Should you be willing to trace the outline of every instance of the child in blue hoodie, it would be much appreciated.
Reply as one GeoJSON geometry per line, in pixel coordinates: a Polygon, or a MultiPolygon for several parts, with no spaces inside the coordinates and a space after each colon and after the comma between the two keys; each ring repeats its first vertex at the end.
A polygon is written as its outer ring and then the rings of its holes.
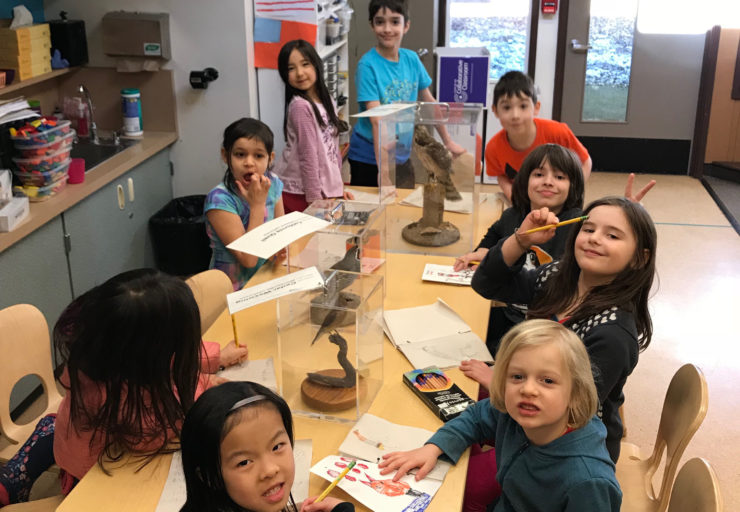
{"type": "MultiPolygon", "coordinates": [[[[496,477],[501,493],[488,507],[496,512],[520,511],[620,511],[622,493],[615,477],[615,469],[605,445],[606,428],[596,415],[598,399],[588,355],[582,342],[576,334],[554,321],[538,319],[526,321],[512,328],[503,338],[495,359],[494,375],[490,385],[490,400],[479,401],[439,429],[422,448],[405,452],[395,452],[385,455],[380,465],[382,475],[396,471],[394,481],[414,468],[419,468],[415,479],[420,480],[431,470],[441,455],[455,463],[469,445],[491,440],[495,442],[496,477]]],[[[490,487],[496,487],[496,482],[490,481],[490,487]]]]}

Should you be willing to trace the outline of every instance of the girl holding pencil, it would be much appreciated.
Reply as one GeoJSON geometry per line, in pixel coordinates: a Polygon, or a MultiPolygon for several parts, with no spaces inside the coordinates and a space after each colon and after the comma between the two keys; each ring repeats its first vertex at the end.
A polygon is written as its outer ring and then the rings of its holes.
{"type": "Polygon", "coordinates": [[[53,345],[65,364],[60,380],[67,392],[56,414],[47,415],[39,421],[32,435],[7,464],[0,468],[0,506],[25,501],[36,478],[55,462],[59,466],[62,491],[65,496],[96,463],[102,466],[120,460],[124,454],[135,454],[145,463],[158,454],[172,452],[170,443],[178,437],[186,413],[198,396],[208,387],[222,381],[218,377],[206,374],[238,362],[247,352],[232,345],[221,351],[218,343],[202,342],[198,306],[189,287],[182,280],[152,269],[140,269],[122,273],[76,298],[62,313],[53,330],[53,345]]]}
{"type": "MultiPolygon", "coordinates": [[[[188,499],[180,512],[295,512],[297,508],[290,493],[295,475],[293,423],[290,409],[282,398],[263,386],[250,382],[228,382],[204,392],[189,412],[184,423],[181,440],[183,466],[188,499]]],[[[320,496],[307,499],[301,506],[300,512],[354,512],[354,505],[326,496],[326,492],[320,496]]]]}
{"type": "MultiPolygon", "coordinates": [[[[499,219],[492,225],[475,250],[457,258],[453,267],[457,271],[470,266],[475,269],[488,252],[502,240],[512,235],[530,212],[545,207],[562,221],[570,221],[574,224],[559,227],[547,240],[530,245],[526,253],[524,266],[531,269],[559,259],[565,251],[566,242],[571,231],[578,229],[576,220],[583,216],[584,184],[581,162],[574,152],[557,144],[544,144],[534,149],[525,159],[513,183],[512,194],[512,206],[504,211],[499,219]]],[[[495,354],[501,338],[511,327],[524,320],[527,312],[527,304],[508,304],[491,306],[486,341],[491,354],[495,354]]],[[[491,377],[491,369],[483,361],[469,360],[462,364],[461,369],[469,377],[474,379],[486,390],[491,377]]],[[[632,173],[628,178],[624,196],[638,203],[656,183],[652,180],[636,194],[632,193],[634,178],[632,173]]]]}

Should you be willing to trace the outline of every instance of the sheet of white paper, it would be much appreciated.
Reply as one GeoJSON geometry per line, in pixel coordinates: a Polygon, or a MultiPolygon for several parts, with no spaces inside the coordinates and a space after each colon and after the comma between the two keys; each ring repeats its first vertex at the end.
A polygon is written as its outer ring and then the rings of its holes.
{"type": "Polygon", "coordinates": [[[483,341],[473,332],[466,333],[456,334],[406,344],[402,344],[398,346],[414,368],[425,368],[431,366],[436,366],[443,369],[459,366],[462,360],[476,359],[486,362],[492,362],[493,358],[483,341]]]}
{"type": "MultiPolygon", "coordinates": [[[[356,465],[337,485],[371,510],[381,512],[423,511],[427,508],[433,496],[441,486],[442,482],[434,479],[426,478],[417,482],[413,475],[406,475],[397,482],[392,481],[392,474],[381,476],[376,463],[359,461],[356,465]]],[[[329,481],[333,481],[353,459],[339,456],[327,456],[312,467],[311,472],[329,481]]]]}
{"type": "Polygon", "coordinates": [[[395,113],[409,108],[413,108],[417,105],[414,103],[392,103],[388,104],[380,105],[372,109],[364,111],[360,113],[352,115],[351,117],[361,118],[364,117],[380,117],[395,113]]]}
{"type": "Polygon", "coordinates": [[[235,292],[227,294],[228,309],[231,314],[267,301],[292,293],[314,289],[324,285],[323,277],[316,267],[310,267],[258,285],[235,292]]]}
{"type": "Polygon", "coordinates": [[[250,381],[258,383],[268,388],[277,393],[278,389],[274,365],[272,358],[256,360],[249,360],[244,362],[227,368],[219,372],[218,375],[232,381],[250,381]]]}
{"type": "Polygon", "coordinates": [[[398,345],[405,343],[413,343],[418,341],[434,339],[439,337],[469,332],[470,328],[454,310],[442,300],[438,298],[436,302],[429,305],[393,310],[384,310],[384,317],[387,327],[392,334],[393,341],[398,345]]]}
{"type": "MultiPolygon", "coordinates": [[[[355,425],[340,446],[338,451],[351,457],[358,458],[368,461],[377,463],[383,455],[395,451],[407,451],[422,447],[425,442],[435,433],[428,430],[396,424],[371,414],[365,413],[355,425]]],[[[438,461],[433,470],[428,474],[427,478],[431,478],[442,481],[452,465],[443,461],[438,461]]]]}
{"type": "Polygon", "coordinates": [[[441,282],[447,284],[466,285],[470,287],[474,271],[469,269],[464,269],[460,271],[454,271],[453,266],[447,265],[438,265],[429,263],[425,265],[421,280],[437,282],[441,282]]]}
{"type": "MultiPolygon", "coordinates": [[[[444,205],[444,210],[447,211],[468,214],[472,213],[472,193],[468,192],[461,192],[462,199],[458,201],[452,201],[445,198],[444,205]]],[[[405,198],[399,202],[399,204],[423,208],[423,186],[420,186],[405,198]]]]}
{"type": "Polygon", "coordinates": [[[294,500],[296,504],[300,503],[309,497],[309,480],[312,455],[312,439],[302,439],[300,440],[295,440],[293,451],[295,463],[295,474],[293,486],[291,492],[294,500]]]}
{"type": "Polygon", "coordinates": [[[158,503],[155,512],[179,512],[186,500],[186,487],[182,464],[182,460],[181,451],[176,451],[173,455],[167,479],[158,503]]]}
{"type": "MultiPolygon", "coordinates": [[[[378,204],[379,200],[379,194],[355,189],[351,188],[345,188],[345,191],[351,191],[355,198],[354,200],[347,200],[348,203],[356,202],[363,203],[369,203],[378,204]]],[[[385,196],[382,202],[384,204],[392,204],[395,200],[395,193],[390,193],[385,196]]],[[[387,188],[390,190],[391,186],[387,188]]]]}
{"type": "Polygon", "coordinates": [[[227,248],[264,258],[268,258],[280,250],[301,237],[316,231],[330,224],[330,222],[299,212],[292,212],[267,222],[248,232],[229,244],[227,248]]]}

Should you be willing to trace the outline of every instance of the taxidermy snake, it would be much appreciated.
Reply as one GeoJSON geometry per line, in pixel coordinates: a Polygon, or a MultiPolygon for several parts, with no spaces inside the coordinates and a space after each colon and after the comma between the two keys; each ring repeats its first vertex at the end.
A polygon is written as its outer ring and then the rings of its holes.
{"type": "Polygon", "coordinates": [[[337,360],[345,373],[345,377],[338,377],[328,376],[317,373],[307,373],[308,380],[321,385],[333,387],[346,388],[350,388],[356,385],[356,371],[350,362],[347,357],[348,349],[347,341],[334,329],[329,336],[329,341],[339,347],[339,351],[337,355],[337,360]]]}

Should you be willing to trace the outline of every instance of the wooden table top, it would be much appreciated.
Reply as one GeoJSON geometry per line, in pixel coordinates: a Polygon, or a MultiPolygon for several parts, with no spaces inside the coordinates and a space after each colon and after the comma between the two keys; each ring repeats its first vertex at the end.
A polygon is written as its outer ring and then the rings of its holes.
{"type": "MultiPolygon", "coordinates": [[[[102,507],[109,512],[154,511],[168,474],[171,456],[161,456],[142,468],[133,461],[125,461],[109,469],[110,475],[106,475],[97,465],[93,467],[58,508],[59,512],[99,511],[102,507]]],[[[385,309],[395,309],[430,304],[440,297],[457,312],[479,337],[485,339],[490,303],[465,286],[457,286],[422,281],[421,277],[425,263],[452,264],[452,257],[387,252],[386,257],[386,285],[385,309]]],[[[414,368],[386,337],[384,341],[384,382],[368,412],[396,423],[435,430],[443,424],[402,382],[402,374],[414,368]]],[[[239,339],[248,343],[250,360],[272,357],[277,361],[276,301],[270,301],[237,313],[236,318],[239,339]]],[[[339,446],[350,430],[352,424],[312,419],[295,415],[295,439],[313,439],[312,465],[329,454],[337,454],[339,446]]],[[[429,511],[461,510],[468,460],[467,451],[456,465],[451,469],[429,507],[429,511]]],[[[234,337],[228,311],[224,312],[205,334],[204,339],[225,344],[234,337]]],[[[480,205],[478,236],[501,214],[501,204],[492,198],[480,205]]],[[[455,368],[445,371],[463,391],[474,398],[478,395],[478,385],[455,368]]],[[[266,264],[248,283],[252,286],[286,274],[285,267],[266,264]]],[[[317,495],[325,488],[326,481],[311,474],[309,496],[317,495]]],[[[355,501],[338,487],[331,494],[340,499],[355,501]]],[[[366,507],[355,502],[358,511],[367,511],[366,507]]]]}

